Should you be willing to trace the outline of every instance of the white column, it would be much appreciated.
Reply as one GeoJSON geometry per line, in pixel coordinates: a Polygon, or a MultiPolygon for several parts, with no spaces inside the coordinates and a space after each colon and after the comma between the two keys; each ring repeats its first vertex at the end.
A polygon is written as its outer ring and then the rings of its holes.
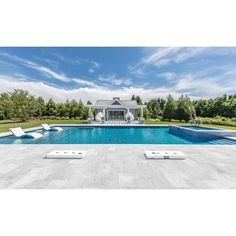
{"type": "Polygon", "coordinates": [[[143,106],[141,109],[141,118],[143,118],[143,106]]]}
{"type": "Polygon", "coordinates": [[[103,108],[103,112],[104,120],[105,122],[105,108],[103,108]]]}

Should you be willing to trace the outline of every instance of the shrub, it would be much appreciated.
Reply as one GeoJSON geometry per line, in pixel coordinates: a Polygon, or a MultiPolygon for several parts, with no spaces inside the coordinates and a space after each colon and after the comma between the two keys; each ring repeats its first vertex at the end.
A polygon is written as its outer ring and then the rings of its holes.
{"type": "Polygon", "coordinates": [[[49,119],[54,120],[52,119],[56,119],[56,117],[54,116],[49,116],[49,119]]]}
{"type": "Polygon", "coordinates": [[[0,113],[0,120],[4,120],[5,119],[5,115],[2,113],[0,113]]]}
{"type": "Polygon", "coordinates": [[[216,117],[214,118],[199,118],[199,120],[200,120],[202,124],[218,125],[232,126],[236,126],[236,120],[235,118],[229,119],[231,118],[220,117],[216,117]]]}

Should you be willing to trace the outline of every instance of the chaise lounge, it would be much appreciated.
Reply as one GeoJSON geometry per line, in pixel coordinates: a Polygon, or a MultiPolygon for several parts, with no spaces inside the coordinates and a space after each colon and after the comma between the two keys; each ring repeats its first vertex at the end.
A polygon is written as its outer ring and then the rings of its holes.
{"type": "Polygon", "coordinates": [[[61,131],[64,130],[60,127],[51,127],[47,124],[41,124],[41,126],[42,126],[44,130],[49,131],[61,131]]]}
{"type": "Polygon", "coordinates": [[[10,128],[10,130],[15,137],[21,138],[25,137],[38,139],[37,138],[43,137],[43,135],[39,133],[34,132],[26,133],[24,131],[21,127],[16,127],[18,128],[10,128]]]}

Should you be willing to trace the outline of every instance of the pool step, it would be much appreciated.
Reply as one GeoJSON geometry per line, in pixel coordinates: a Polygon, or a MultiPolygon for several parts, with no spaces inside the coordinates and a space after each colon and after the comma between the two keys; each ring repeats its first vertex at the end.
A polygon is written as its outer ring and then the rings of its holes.
{"type": "Polygon", "coordinates": [[[232,140],[233,141],[226,139],[217,139],[219,140],[213,140],[208,142],[211,144],[217,144],[221,145],[224,144],[229,145],[233,145],[234,144],[235,146],[236,142],[232,140]]]}

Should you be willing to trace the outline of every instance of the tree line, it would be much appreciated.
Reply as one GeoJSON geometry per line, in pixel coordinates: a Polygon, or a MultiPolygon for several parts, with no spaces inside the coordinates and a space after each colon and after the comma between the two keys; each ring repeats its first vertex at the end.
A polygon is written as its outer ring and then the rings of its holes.
{"type": "MultiPolygon", "coordinates": [[[[41,96],[37,97],[31,95],[27,90],[16,89],[12,92],[4,92],[0,94],[0,119],[18,119],[22,121],[35,118],[47,118],[78,119],[87,119],[89,115],[89,111],[88,107],[84,105],[82,101],[77,102],[76,100],[67,101],[63,103],[58,103],[51,99],[46,102],[41,96]]],[[[174,99],[170,94],[166,99],[160,98],[153,99],[144,103],[148,106],[144,111],[144,116],[146,119],[151,118],[155,119],[157,118],[182,120],[189,121],[197,116],[204,117],[215,117],[220,116],[229,118],[236,117],[236,94],[234,95],[226,95],[212,99],[202,99],[191,101],[189,97],[182,95],[177,99],[174,99]]],[[[139,105],[143,104],[141,97],[133,95],[130,99],[136,100],[139,105]]],[[[92,105],[91,100],[86,103],[92,105]]],[[[138,111],[138,117],[140,114],[138,111]]]]}
{"type": "Polygon", "coordinates": [[[86,119],[88,116],[88,108],[83,104],[81,100],[78,102],[75,100],[68,100],[64,103],[56,103],[52,98],[46,103],[42,96],[36,97],[30,94],[27,90],[16,89],[12,92],[5,92],[0,94],[0,120],[7,119],[18,119],[22,121],[25,121],[29,119],[47,117],[55,118],[76,119],[86,119]]]}
{"type": "MultiPolygon", "coordinates": [[[[193,119],[197,117],[206,117],[213,118],[218,116],[223,117],[231,118],[236,117],[236,94],[234,95],[224,95],[220,97],[209,99],[202,99],[191,101],[189,97],[185,95],[181,95],[179,99],[174,99],[170,94],[166,99],[160,98],[153,99],[145,103],[147,107],[144,112],[145,119],[150,118],[156,119],[161,117],[168,120],[174,119],[179,120],[183,120],[187,121],[193,119]]],[[[141,97],[133,95],[132,99],[137,101],[138,104],[143,104],[141,97]]]]}

